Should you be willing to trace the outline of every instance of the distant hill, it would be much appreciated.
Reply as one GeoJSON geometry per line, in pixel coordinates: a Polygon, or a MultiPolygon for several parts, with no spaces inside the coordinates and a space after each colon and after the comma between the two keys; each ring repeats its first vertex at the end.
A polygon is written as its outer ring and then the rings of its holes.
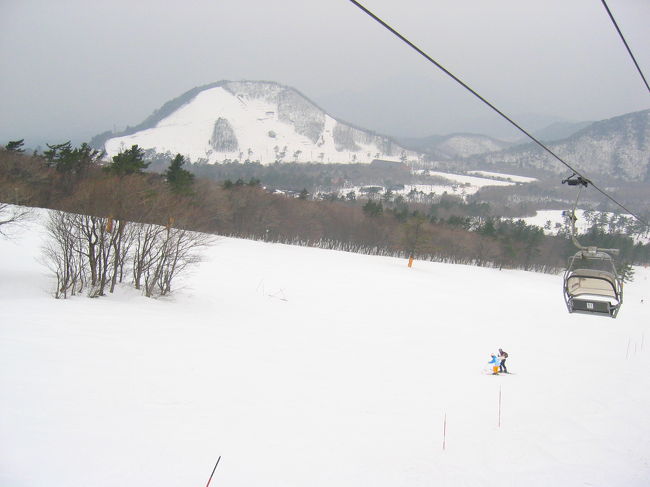
{"type": "MultiPolygon", "coordinates": [[[[592,123],[569,137],[548,144],[549,148],[568,163],[590,175],[610,176],[617,179],[629,181],[650,181],[650,110],[644,110],[592,123]]],[[[497,152],[473,156],[472,161],[486,168],[491,165],[502,164],[522,168],[532,168],[546,170],[558,173],[565,173],[568,169],[533,142],[516,146],[497,152]]]]}
{"type": "Polygon", "coordinates": [[[413,150],[425,152],[432,158],[446,160],[464,158],[480,154],[499,151],[512,145],[512,143],[502,141],[488,136],[477,134],[457,133],[444,136],[435,135],[419,138],[403,138],[397,139],[401,144],[413,150]]]}
{"type": "MultiPolygon", "coordinates": [[[[544,142],[558,141],[559,140],[565,139],[584,129],[593,123],[592,121],[586,121],[584,122],[555,122],[544,128],[533,132],[533,135],[540,140],[544,142]]],[[[527,143],[528,140],[522,140],[521,143],[527,143]]]]}
{"type": "Polygon", "coordinates": [[[391,138],[356,127],[332,117],[295,89],[272,82],[260,81],[219,82],[195,88],[168,102],[140,124],[120,133],[107,132],[94,138],[92,145],[105,149],[109,157],[135,144],[160,153],[181,153],[195,162],[217,163],[227,161],[257,161],[263,164],[278,162],[368,163],[376,159],[395,161],[417,160],[421,154],[403,148],[391,138]]]}

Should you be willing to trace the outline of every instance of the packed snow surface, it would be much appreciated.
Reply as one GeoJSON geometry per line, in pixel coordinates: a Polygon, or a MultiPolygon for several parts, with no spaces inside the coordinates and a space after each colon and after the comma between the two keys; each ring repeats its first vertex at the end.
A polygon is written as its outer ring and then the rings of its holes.
{"type": "MultiPolygon", "coordinates": [[[[522,218],[523,221],[528,225],[532,225],[544,228],[546,234],[556,234],[558,230],[564,227],[565,223],[565,219],[563,215],[563,210],[537,210],[534,216],[522,218]]],[[[589,225],[583,216],[585,210],[576,209],[576,215],[577,219],[576,224],[576,231],[583,233],[588,229],[589,225]]]]}
{"type": "Polygon", "coordinates": [[[468,174],[483,176],[490,178],[495,178],[503,180],[516,182],[521,183],[530,183],[538,180],[537,178],[515,175],[510,174],[487,171],[477,170],[472,171],[468,171],[468,174]]]}
{"type": "Polygon", "coordinates": [[[432,176],[439,177],[453,181],[458,184],[462,184],[471,187],[479,188],[486,186],[510,186],[515,184],[514,180],[512,181],[507,181],[497,180],[493,178],[488,178],[472,176],[468,175],[429,170],[421,170],[419,171],[414,171],[415,174],[427,175],[432,176]]]}
{"type": "MultiPolygon", "coordinates": [[[[428,195],[432,193],[436,195],[441,195],[445,193],[466,197],[475,194],[482,188],[488,186],[510,186],[514,185],[518,182],[528,182],[521,176],[522,180],[517,180],[518,176],[513,176],[507,180],[504,178],[498,179],[494,177],[489,178],[472,176],[461,174],[427,170],[414,170],[413,174],[422,176],[434,176],[446,179],[449,183],[445,184],[406,184],[400,189],[391,188],[392,193],[398,195],[408,195],[413,192],[418,192],[428,195]]],[[[338,193],[344,196],[351,192],[361,195],[368,193],[367,188],[376,188],[378,194],[383,194],[389,189],[382,186],[350,186],[340,190],[338,193]]],[[[499,173],[485,173],[489,175],[496,175],[499,173]]]]}
{"type": "Polygon", "coordinates": [[[218,456],[222,456],[212,486],[487,486],[646,486],[650,484],[650,293],[647,269],[637,267],[635,281],[625,287],[625,301],[617,320],[566,313],[559,276],[416,261],[410,269],[404,260],[224,238],[205,251],[204,260],[170,299],[150,300],[126,286],[107,298],[52,299],[52,280],[38,259],[45,232],[37,220],[11,240],[0,240],[0,482],[1,486],[204,486],[218,456]],[[507,364],[513,375],[486,375],[486,363],[499,346],[511,354],[507,364]]]}

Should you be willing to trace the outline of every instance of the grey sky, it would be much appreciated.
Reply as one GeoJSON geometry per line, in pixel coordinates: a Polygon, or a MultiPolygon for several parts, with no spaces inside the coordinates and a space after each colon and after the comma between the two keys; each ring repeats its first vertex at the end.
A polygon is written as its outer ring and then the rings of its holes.
{"type": "MultiPolygon", "coordinates": [[[[182,1],[0,0],[0,144],[15,138],[53,142],[71,138],[78,143],[106,130],[137,124],[165,102],[196,86],[224,79],[272,80],[297,88],[331,114],[355,124],[387,134],[419,136],[464,131],[479,131],[505,135],[506,125],[468,93],[396,39],[347,0],[186,0],[182,1]]],[[[507,113],[533,125],[557,118],[571,120],[597,120],[650,107],[650,97],[599,0],[364,0],[366,5],[507,113]],[[543,115],[536,122],[529,114],[543,115]]],[[[611,0],[607,1],[646,75],[650,76],[650,0],[611,0]]]]}

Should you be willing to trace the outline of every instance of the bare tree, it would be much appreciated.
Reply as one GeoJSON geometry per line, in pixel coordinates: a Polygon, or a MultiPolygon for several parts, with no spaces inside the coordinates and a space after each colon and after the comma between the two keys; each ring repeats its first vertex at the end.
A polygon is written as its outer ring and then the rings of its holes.
{"type": "Polygon", "coordinates": [[[147,269],[144,275],[145,283],[145,288],[144,292],[147,297],[168,295],[172,289],[172,281],[189,266],[200,262],[199,249],[211,243],[212,237],[208,235],[168,226],[164,232],[157,234],[157,241],[153,254],[154,258],[152,264],[147,269]]]}
{"type": "Polygon", "coordinates": [[[412,217],[403,227],[404,233],[404,244],[405,250],[409,257],[410,258],[414,258],[422,251],[422,247],[427,237],[424,225],[427,219],[422,215],[417,215],[412,217]]]}
{"type": "Polygon", "coordinates": [[[122,280],[125,267],[131,265],[134,285],[139,290],[144,282],[143,294],[148,297],[168,295],[171,291],[173,280],[189,266],[200,261],[198,250],[212,242],[212,236],[172,227],[172,219],[167,226],[119,221],[113,223],[111,219],[53,211],[47,224],[49,240],[43,249],[44,260],[57,279],[55,298],[64,298],[82,291],[85,285],[89,285],[88,296],[95,297],[104,295],[109,284],[112,294],[118,281],[122,280]]]}
{"type": "Polygon", "coordinates": [[[158,225],[139,223],[133,224],[134,229],[133,234],[133,243],[134,251],[132,264],[133,282],[136,289],[141,289],[142,282],[145,277],[151,274],[151,268],[154,267],[158,259],[158,248],[162,233],[165,232],[165,227],[158,225]]]}
{"type": "Polygon", "coordinates": [[[60,211],[52,211],[49,216],[46,226],[49,238],[43,249],[45,263],[55,274],[57,281],[55,292],[55,298],[67,298],[68,294],[74,295],[83,289],[86,263],[79,247],[80,241],[76,216],[60,211]]]}
{"type": "Polygon", "coordinates": [[[88,292],[90,297],[104,296],[107,284],[113,280],[113,272],[115,268],[115,243],[116,235],[110,232],[109,219],[90,215],[72,215],[73,223],[73,231],[78,241],[78,253],[83,257],[84,267],[90,275],[89,288],[88,292]]]}
{"type": "Polygon", "coordinates": [[[123,282],[124,273],[124,269],[128,261],[128,256],[133,243],[135,234],[134,229],[134,225],[123,220],[118,220],[116,226],[117,235],[116,238],[112,240],[114,255],[114,265],[112,278],[110,292],[113,293],[117,282],[123,282]]]}
{"type": "Polygon", "coordinates": [[[31,209],[26,207],[16,206],[5,203],[0,203],[0,236],[8,238],[12,229],[24,222],[28,219],[31,213],[31,209]]]}

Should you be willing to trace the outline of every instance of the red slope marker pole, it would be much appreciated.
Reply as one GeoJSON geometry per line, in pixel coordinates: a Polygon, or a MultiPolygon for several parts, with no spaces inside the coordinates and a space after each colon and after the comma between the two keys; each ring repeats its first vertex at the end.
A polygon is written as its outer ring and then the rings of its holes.
{"type": "Polygon", "coordinates": [[[220,455],[216,463],[208,481],[206,485],[206,487],[209,487],[211,481],[215,472],[219,462],[221,458],[221,456],[220,455]]]}

